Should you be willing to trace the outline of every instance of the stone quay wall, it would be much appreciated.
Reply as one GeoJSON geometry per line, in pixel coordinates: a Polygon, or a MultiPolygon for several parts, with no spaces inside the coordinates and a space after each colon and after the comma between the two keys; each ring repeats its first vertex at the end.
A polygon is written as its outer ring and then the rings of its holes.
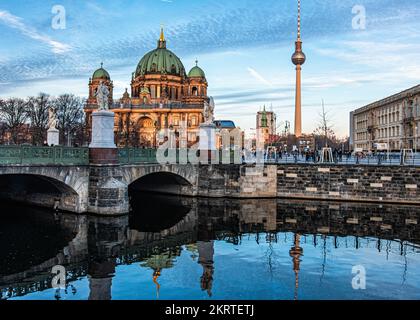
{"type": "Polygon", "coordinates": [[[339,165],[327,166],[301,165],[277,165],[277,196],[284,198],[318,199],[348,201],[357,201],[380,202],[399,203],[420,204],[420,168],[408,166],[362,166],[364,165],[353,166],[339,165]]]}
{"type": "Polygon", "coordinates": [[[198,175],[198,196],[205,197],[212,197],[251,198],[275,198],[277,195],[277,171],[275,166],[231,165],[200,165],[198,175]]]}

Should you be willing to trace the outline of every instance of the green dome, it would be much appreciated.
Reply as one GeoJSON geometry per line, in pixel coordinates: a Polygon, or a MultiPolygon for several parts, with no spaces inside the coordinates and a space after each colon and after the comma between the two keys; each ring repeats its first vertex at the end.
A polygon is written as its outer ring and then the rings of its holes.
{"type": "Polygon", "coordinates": [[[94,72],[94,73],[92,77],[94,79],[104,78],[110,80],[110,76],[108,72],[104,69],[102,67],[100,68],[94,72]]]}
{"type": "Polygon", "coordinates": [[[181,76],[181,77],[185,76],[185,69],[180,59],[172,52],[164,47],[160,47],[146,54],[140,61],[137,67],[135,75],[138,76],[142,76],[148,74],[164,74],[181,76]]]}
{"type": "Polygon", "coordinates": [[[188,75],[188,77],[198,77],[205,78],[205,74],[203,70],[200,67],[196,66],[194,67],[193,67],[190,71],[188,75]]]}

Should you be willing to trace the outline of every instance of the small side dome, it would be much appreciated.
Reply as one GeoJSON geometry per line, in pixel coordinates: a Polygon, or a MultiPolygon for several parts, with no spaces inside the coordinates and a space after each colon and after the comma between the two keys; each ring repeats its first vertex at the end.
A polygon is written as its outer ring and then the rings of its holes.
{"type": "Polygon", "coordinates": [[[192,68],[188,74],[188,77],[196,77],[205,78],[205,72],[199,67],[198,66],[198,61],[196,61],[196,66],[192,68]]]}
{"type": "Polygon", "coordinates": [[[128,98],[129,100],[130,96],[128,92],[128,90],[126,87],[124,94],[123,95],[123,99],[127,100],[128,98]]]}
{"type": "Polygon", "coordinates": [[[108,72],[103,68],[103,64],[101,62],[101,68],[97,69],[94,73],[92,77],[92,79],[103,79],[110,80],[110,76],[108,72]]]}

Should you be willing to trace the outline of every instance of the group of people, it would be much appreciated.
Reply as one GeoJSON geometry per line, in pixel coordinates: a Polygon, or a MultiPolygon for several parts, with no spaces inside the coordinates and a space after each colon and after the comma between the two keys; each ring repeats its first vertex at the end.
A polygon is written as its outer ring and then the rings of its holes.
{"type": "MultiPolygon", "coordinates": [[[[309,149],[288,151],[285,149],[269,148],[264,151],[263,157],[266,162],[278,162],[287,161],[291,156],[295,162],[303,161],[308,162],[320,162],[322,150],[313,150],[309,149]]],[[[351,152],[347,152],[337,148],[332,149],[332,159],[334,163],[342,162],[344,157],[350,158],[352,154],[351,152]]],[[[257,156],[257,151],[254,149],[249,152],[243,152],[243,160],[247,159],[250,155],[254,158],[258,157],[257,156]]],[[[261,153],[259,156],[262,157],[261,153]]]]}

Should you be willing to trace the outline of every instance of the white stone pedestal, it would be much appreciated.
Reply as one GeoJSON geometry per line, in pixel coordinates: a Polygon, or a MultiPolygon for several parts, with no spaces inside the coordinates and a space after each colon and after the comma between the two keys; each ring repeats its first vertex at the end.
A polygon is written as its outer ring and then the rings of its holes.
{"type": "Polygon", "coordinates": [[[58,146],[59,144],[59,130],[55,128],[50,128],[47,132],[47,142],[48,146],[58,146]]]}
{"type": "Polygon", "coordinates": [[[98,111],[92,113],[92,139],[89,148],[108,149],[116,148],[114,134],[114,112],[108,111],[98,111]]]}
{"type": "Polygon", "coordinates": [[[213,124],[202,124],[201,123],[200,128],[200,129],[199,150],[210,151],[215,151],[216,149],[216,126],[213,124]]]}

